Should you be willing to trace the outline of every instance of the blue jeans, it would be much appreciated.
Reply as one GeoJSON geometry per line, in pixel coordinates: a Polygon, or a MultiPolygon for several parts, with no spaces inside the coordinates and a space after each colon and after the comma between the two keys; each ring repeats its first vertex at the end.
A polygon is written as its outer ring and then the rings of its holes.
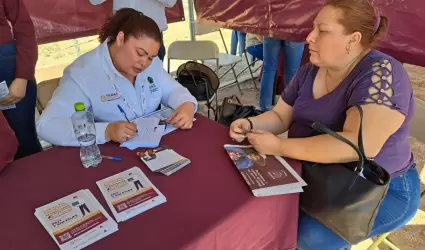
{"type": "MultiPolygon", "coordinates": [[[[35,124],[35,111],[37,91],[37,86],[35,80],[31,80],[27,82],[26,95],[21,101],[16,104],[16,108],[8,110],[4,110],[3,113],[12,129],[13,129],[19,143],[17,154],[15,156],[15,160],[35,153],[41,152],[42,148],[37,136],[35,124]]],[[[16,49],[14,41],[7,44],[0,45],[0,82],[5,80],[8,87],[15,78],[16,60],[16,49]]]]}
{"type": "Polygon", "coordinates": [[[278,39],[268,37],[264,37],[263,44],[263,69],[260,87],[260,109],[264,111],[270,110],[273,106],[272,101],[274,82],[275,76],[277,72],[279,61],[280,52],[283,47],[284,51],[284,58],[285,87],[287,86],[296,72],[300,65],[304,49],[304,43],[285,41],[278,39]]]}
{"type": "Polygon", "coordinates": [[[253,56],[253,58],[256,58],[263,61],[263,44],[257,44],[259,45],[250,46],[246,49],[249,54],[253,56]]]}
{"type": "Polygon", "coordinates": [[[238,31],[233,30],[232,32],[231,39],[231,43],[230,54],[235,55],[236,55],[237,49],[238,47],[239,49],[239,56],[241,56],[245,49],[246,43],[246,33],[238,31]]]}
{"type": "MultiPolygon", "coordinates": [[[[419,208],[420,200],[420,182],[417,169],[413,166],[403,175],[392,179],[389,185],[389,189],[380,207],[374,223],[374,225],[369,237],[373,237],[384,233],[393,231],[407,224],[414,216],[419,208]]],[[[350,246],[350,244],[324,226],[316,220],[302,212],[300,214],[298,232],[298,250],[305,250],[315,249],[326,250],[338,250],[346,248],[350,246]]]]}

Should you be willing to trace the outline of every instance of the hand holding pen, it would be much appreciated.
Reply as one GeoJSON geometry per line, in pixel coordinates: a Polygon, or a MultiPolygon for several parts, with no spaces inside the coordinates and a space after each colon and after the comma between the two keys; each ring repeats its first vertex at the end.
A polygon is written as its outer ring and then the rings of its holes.
{"type": "MultiPolygon", "coordinates": [[[[128,140],[132,138],[137,135],[137,125],[134,123],[130,122],[124,112],[120,112],[125,114],[124,116],[127,121],[122,121],[110,123],[108,125],[105,132],[105,139],[108,141],[123,142],[128,140]]],[[[120,111],[124,111],[118,104],[118,107],[120,111]]]]}

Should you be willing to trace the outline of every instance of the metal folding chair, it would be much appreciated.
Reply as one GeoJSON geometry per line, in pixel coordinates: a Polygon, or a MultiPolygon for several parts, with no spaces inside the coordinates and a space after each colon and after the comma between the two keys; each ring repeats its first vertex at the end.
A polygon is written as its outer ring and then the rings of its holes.
{"type": "MultiPolygon", "coordinates": [[[[202,24],[196,21],[195,26],[195,35],[202,35],[209,34],[215,32],[219,32],[222,41],[225,49],[226,53],[219,53],[219,68],[226,66],[231,67],[221,75],[219,76],[219,80],[229,72],[232,71],[237,85],[241,95],[243,94],[238,78],[239,75],[247,69],[249,69],[252,81],[254,85],[255,89],[258,89],[251,69],[249,66],[237,74],[234,68],[238,63],[242,61],[242,57],[230,54],[227,48],[226,41],[225,43],[224,37],[220,28],[202,24]]],[[[204,63],[208,65],[214,65],[214,62],[210,60],[205,60],[204,63]]],[[[247,64],[250,65],[246,51],[243,53],[247,64]]]]}
{"type": "MultiPolygon", "coordinates": [[[[167,71],[170,73],[170,62],[172,59],[177,60],[204,61],[215,61],[215,67],[217,76],[218,76],[219,64],[219,49],[216,43],[212,41],[176,41],[171,43],[167,51],[168,63],[167,71]]],[[[218,97],[217,91],[219,87],[219,84],[215,85],[211,85],[215,93],[208,101],[198,101],[198,103],[202,105],[206,105],[208,109],[208,118],[210,115],[210,110],[216,111],[211,107],[211,103],[215,100],[216,109],[218,106],[218,97]]]]}

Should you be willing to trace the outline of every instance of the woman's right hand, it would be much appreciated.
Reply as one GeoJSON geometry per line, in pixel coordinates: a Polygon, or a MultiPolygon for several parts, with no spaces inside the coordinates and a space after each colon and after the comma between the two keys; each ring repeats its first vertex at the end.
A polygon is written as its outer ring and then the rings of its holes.
{"type": "Polygon", "coordinates": [[[252,130],[252,128],[250,122],[246,119],[239,119],[235,121],[230,125],[230,137],[236,141],[238,142],[242,142],[246,137],[246,134],[252,130]]]}
{"type": "Polygon", "coordinates": [[[118,122],[116,122],[110,123],[107,127],[105,132],[106,140],[109,141],[120,142],[124,142],[132,138],[137,135],[137,126],[135,123],[131,123],[122,121],[118,122]]]}

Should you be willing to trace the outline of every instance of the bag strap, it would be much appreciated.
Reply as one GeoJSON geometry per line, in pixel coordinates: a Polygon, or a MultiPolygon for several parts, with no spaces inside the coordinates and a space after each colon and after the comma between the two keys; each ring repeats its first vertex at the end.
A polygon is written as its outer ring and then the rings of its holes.
{"type": "MultiPolygon", "coordinates": [[[[360,163],[359,167],[360,173],[363,169],[364,163],[366,157],[364,152],[362,134],[363,112],[360,106],[356,105],[352,105],[355,107],[359,110],[360,114],[360,125],[358,138],[358,142],[359,146],[358,148],[350,141],[332,130],[321,123],[315,122],[312,124],[312,128],[318,131],[323,133],[328,134],[344,142],[350,146],[355,150],[358,155],[360,163]]],[[[354,170],[357,171],[357,168],[354,170]]]]}
{"type": "Polygon", "coordinates": [[[358,147],[360,152],[366,157],[366,155],[364,151],[363,140],[362,128],[363,118],[363,112],[362,108],[358,105],[353,105],[354,108],[355,106],[358,110],[360,115],[360,124],[358,138],[358,147]]]}

